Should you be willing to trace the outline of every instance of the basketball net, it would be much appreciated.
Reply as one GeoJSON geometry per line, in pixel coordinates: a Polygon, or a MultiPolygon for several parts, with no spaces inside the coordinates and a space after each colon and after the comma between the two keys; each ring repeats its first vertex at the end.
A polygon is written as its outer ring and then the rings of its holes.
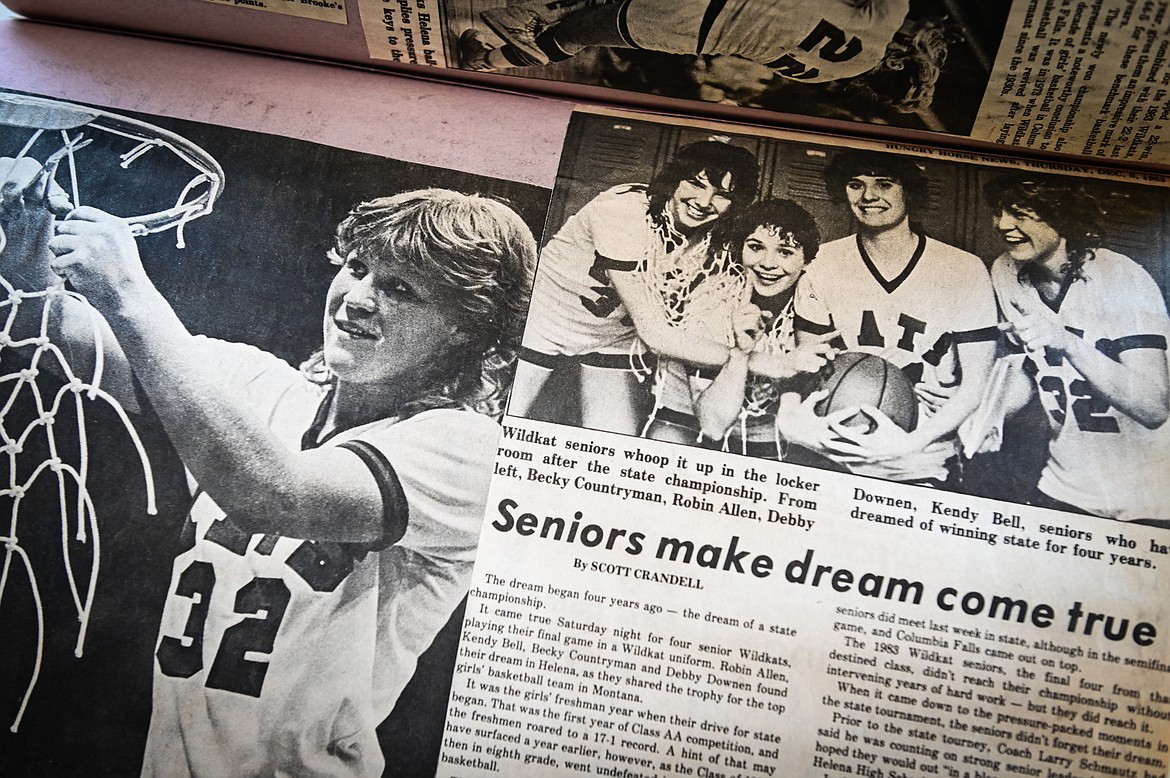
{"type": "MultiPolygon", "coordinates": [[[[86,422],[95,402],[108,406],[122,423],[143,470],[147,513],[156,514],[154,482],[148,455],[124,408],[102,386],[104,360],[101,316],[81,295],[65,288],[63,279],[44,289],[21,290],[5,276],[0,265],[0,356],[20,350],[19,370],[0,374],[0,460],[5,474],[0,482],[0,543],[4,548],[0,567],[0,603],[11,586],[26,580],[36,616],[36,646],[31,675],[10,730],[17,731],[41,672],[46,625],[42,597],[31,556],[21,540],[21,523],[58,521],[65,577],[79,625],[73,654],[82,656],[101,563],[100,518],[89,489],[90,464],[86,422]],[[93,376],[87,380],[76,373],[64,351],[51,338],[53,314],[69,301],[89,314],[93,327],[93,376]],[[57,493],[57,516],[31,514],[25,504],[27,494],[47,480],[57,493]],[[76,426],[77,443],[64,446],[56,421],[70,410],[69,433],[76,426]],[[88,547],[88,571],[76,571],[72,555],[88,547]],[[56,379],[52,389],[37,377],[52,373],[56,379]],[[33,409],[18,420],[12,410],[18,406],[33,409]],[[15,328],[23,306],[27,306],[20,335],[15,328]],[[29,335],[28,320],[39,315],[39,326],[29,335]]],[[[25,201],[46,201],[60,162],[66,162],[73,205],[82,205],[74,153],[90,143],[81,132],[69,134],[76,127],[105,132],[130,141],[130,149],[119,156],[122,170],[152,150],[165,149],[198,172],[181,191],[173,208],[127,219],[136,237],[175,227],[177,247],[184,247],[183,228],[187,222],[209,212],[223,185],[223,174],[217,162],[191,142],[145,123],[97,110],[40,98],[0,93],[0,124],[36,129],[15,160],[25,158],[44,135],[61,138],[61,148],[47,157],[40,175],[25,189],[25,201]]],[[[0,224],[0,254],[8,243],[0,224]]]]}

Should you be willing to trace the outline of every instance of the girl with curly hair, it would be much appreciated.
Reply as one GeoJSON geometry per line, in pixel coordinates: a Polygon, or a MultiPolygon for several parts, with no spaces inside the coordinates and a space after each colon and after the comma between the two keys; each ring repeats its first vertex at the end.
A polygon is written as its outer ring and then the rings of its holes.
{"type": "Polygon", "coordinates": [[[1101,212],[1095,199],[1076,182],[1030,174],[1011,174],[992,180],[984,190],[1006,249],[994,262],[991,273],[1008,348],[1017,353],[1004,359],[1011,368],[1000,403],[1003,416],[1019,411],[1033,394],[1038,395],[1050,429],[1047,459],[1033,501],[1039,505],[1124,520],[1165,520],[1170,518],[1170,499],[1163,478],[1151,474],[1148,464],[1165,461],[1170,454],[1170,382],[1166,353],[1170,324],[1162,294],[1148,273],[1132,259],[1102,246],[1101,212]]]}
{"type": "Polygon", "coordinates": [[[715,369],[672,360],[662,360],[656,382],[657,405],[645,435],[654,439],[702,445],[748,455],[776,459],[780,454],[774,414],[782,392],[801,389],[800,377],[813,375],[831,359],[836,350],[827,343],[838,335],[833,331],[797,350],[794,328],[793,302],[797,282],[817,252],[820,240],[814,218],[796,202],[784,199],[771,199],[754,203],[717,224],[714,230],[709,273],[694,284],[683,309],[690,332],[727,343],[729,351],[726,361],[715,369]],[[785,367],[771,378],[751,372],[750,358],[757,353],[770,354],[785,367]]]}

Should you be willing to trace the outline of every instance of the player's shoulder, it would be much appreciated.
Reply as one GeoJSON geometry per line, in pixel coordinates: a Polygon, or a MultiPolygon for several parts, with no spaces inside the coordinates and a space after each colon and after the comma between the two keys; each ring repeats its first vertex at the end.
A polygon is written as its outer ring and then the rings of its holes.
{"type": "Polygon", "coordinates": [[[1092,258],[1086,265],[1086,271],[1092,275],[1094,271],[1099,274],[1112,278],[1127,280],[1150,278],[1150,274],[1137,262],[1126,255],[1110,249],[1101,247],[1092,250],[1092,258]]]}
{"type": "Polygon", "coordinates": [[[1110,302],[1115,302],[1119,295],[1126,297],[1132,306],[1164,310],[1165,306],[1164,295],[1150,272],[1138,262],[1127,256],[1118,252],[1103,248],[1093,249],[1093,258],[1085,264],[1083,272],[1088,282],[1097,288],[1097,294],[1110,302]]]}
{"type": "MultiPolygon", "coordinates": [[[[426,517],[423,523],[433,527],[436,522],[462,534],[469,549],[474,547],[491,480],[501,426],[491,418],[470,410],[444,408],[429,410],[391,424],[381,430],[369,430],[358,437],[373,446],[385,456],[404,489],[414,522],[426,517]]],[[[407,544],[419,551],[419,538],[415,536],[407,544]]],[[[452,542],[450,536],[442,542],[452,542]]]]}
{"type": "Polygon", "coordinates": [[[860,254],[857,248],[857,239],[855,235],[850,235],[830,241],[821,244],[816,255],[806,268],[806,273],[811,273],[815,276],[853,260],[860,261],[860,254]]]}
{"type": "Polygon", "coordinates": [[[594,208],[601,208],[613,210],[624,210],[645,214],[648,210],[648,191],[645,185],[635,183],[618,185],[605,190],[592,199],[589,205],[594,208]]]}
{"type": "Polygon", "coordinates": [[[945,268],[945,277],[950,279],[952,284],[982,287],[989,285],[989,270],[984,261],[978,256],[964,249],[927,236],[925,239],[924,258],[934,265],[935,269],[945,268]]]}
{"type": "Polygon", "coordinates": [[[821,244],[817,254],[817,258],[823,257],[821,255],[834,256],[857,252],[857,238],[856,234],[851,234],[833,240],[827,241],[821,244]]]}
{"type": "Polygon", "coordinates": [[[383,449],[388,448],[411,455],[420,454],[425,451],[468,462],[479,462],[494,455],[501,426],[491,417],[464,408],[453,408],[430,409],[403,419],[388,419],[374,425],[357,436],[383,449]]]}
{"type": "Polygon", "coordinates": [[[966,266],[976,267],[985,271],[986,267],[982,260],[975,254],[957,246],[926,235],[926,242],[925,253],[944,258],[950,261],[960,263],[966,266]]]}
{"type": "Polygon", "coordinates": [[[607,189],[590,200],[575,216],[590,225],[590,229],[611,231],[615,225],[638,225],[648,223],[649,203],[645,186],[634,184],[624,184],[607,189]]]}

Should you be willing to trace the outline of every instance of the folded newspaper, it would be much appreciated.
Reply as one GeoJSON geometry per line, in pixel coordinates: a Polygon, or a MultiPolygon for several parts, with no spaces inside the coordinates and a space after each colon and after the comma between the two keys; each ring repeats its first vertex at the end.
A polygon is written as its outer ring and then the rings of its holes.
{"type": "MultiPolygon", "coordinates": [[[[565,126],[559,106],[502,94],[494,138],[443,135],[451,102],[418,119],[399,151],[364,134],[395,116],[394,79],[23,22],[27,45],[13,52],[84,50],[89,37],[144,80],[86,71],[55,85],[48,66],[0,79],[0,711],[5,775],[1166,776],[1170,764],[1170,187],[1155,167],[1095,167],[1087,158],[1035,159],[905,140],[877,140],[579,108],[565,126]],[[149,62],[222,63],[238,76],[236,87],[179,83],[149,62]],[[173,94],[118,86],[175,82],[173,94]]],[[[1109,8],[1056,5],[1026,22],[1066,37],[1106,24],[1109,8]]],[[[403,104],[432,106],[455,93],[465,108],[485,94],[440,86],[403,104]]],[[[1164,24],[1156,3],[1108,24],[1164,24]]],[[[326,27],[343,3],[303,4],[326,27]]]]}
{"type": "Polygon", "coordinates": [[[10,7],[31,17],[215,42],[419,74],[440,72],[444,77],[508,89],[560,94],[578,99],[615,101],[677,113],[722,116],[751,122],[833,128],[841,132],[959,145],[1008,145],[1031,153],[1085,156],[1100,162],[1170,166],[1170,72],[1167,68],[1170,22],[1166,0],[692,0],[178,0],[109,0],[83,4],[70,0],[4,0],[10,7]]]}

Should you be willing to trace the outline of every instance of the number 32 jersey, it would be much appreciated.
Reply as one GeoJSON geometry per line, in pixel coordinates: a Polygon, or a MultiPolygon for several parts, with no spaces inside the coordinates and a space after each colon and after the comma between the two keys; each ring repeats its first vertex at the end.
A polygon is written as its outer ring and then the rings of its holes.
{"type": "MultiPolygon", "coordinates": [[[[424,412],[403,421],[383,420],[343,432],[321,444],[349,448],[372,470],[382,492],[390,541],[377,547],[242,533],[204,492],[198,495],[190,516],[195,545],[177,557],[156,651],[153,709],[143,774],[149,776],[251,776],[258,775],[381,776],[384,764],[375,729],[391,712],[417,661],[467,592],[486,497],[498,427],[490,418],[468,411],[443,409],[424,412]]],[[[209,364],[220,365],[226,385],[248,399],[286,445],[297,449],[321,406],[326,391],[277,358],[251,347],[205,340],[209,364]]]]}
{"type": "MultiPolygon", "coordinates": [[[[1096,515],[1127,520],[1142,518],[1170,518],[1170,490],[1163,475],[1170,464],[1170,423],[1152,431],[1110,405],[1068,361],[1056,355],[1029,356],[1024,365],[1036,386],[1052,432],[1048,458],[1038,486],[1047,495],[1096,515]]],[[[1128,257],[1099,247],[1084,267],[1085,279],[1072,282],[1055,313],[1064,327],[1116,361],[1129,349],[1167,349],[1170,325],[1162,295],[1149,274],[1128,257]]],[[[991,267],[992,282],[1002,311],[1011,318],[1014,300],[1027,310],[1046,308],[1028,279],[1020,276],[1019,264],[1004,254],[991,267]]]]}

